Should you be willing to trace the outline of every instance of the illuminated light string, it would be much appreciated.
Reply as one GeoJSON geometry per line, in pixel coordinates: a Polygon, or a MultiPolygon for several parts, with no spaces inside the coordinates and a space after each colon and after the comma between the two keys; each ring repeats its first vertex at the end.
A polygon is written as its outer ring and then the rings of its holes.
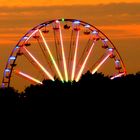
{"type": "Polygon", "coordinates": [[[49,54],[52,61],[57,72],[62,82],[64,81],[61,73],[58,67],[52,54],[50,50],[44,37],[41,31],[39,29],[39,32],[42,38],[46,48],[49,54]]]}
{"type": "Polygon", "coordinates": [[[101,61],[99,58],[100,62],[95,63],[98,65],[92,70],[92,74],[94,74],[104,63],[112,54],[112,52],[110,52],[106,54],[102,59],[101,61]]]}
{"type": "Polygon", "coordinates": [[[127,73],[124,72],[122,72],[110,78],[112,80],[116,78],[121,77],[127,73]]]}
{"type": "Polygon", "coordinates": [[[81,67],[75,80],[77,81],[75,82],[78,82],[80,78],[85,67],[87,61],[90,55],[93,48],[95,44],[95,41],[94,41],[85,59],[81,67]]]}
{"type": "Polygon", "coordinates": [[[73,81],[75,76],[76,63],[77,57],[78,44],[79,40],[79,30],[77,33],[76,41],[76,45],[74,53],[75,51],[74,56],[74,58],[72,70],[71,81],[73,81]]]}
{"type": "Polygon", "coordinates": [[[40,68],[46,75],[48,77],[52,80],[54,81],[54,79],[52,75],[44,68],[32,54],[24,47],[22,47],[25,51],[31,58],[40,68]]]}
{"type": "Polygon", "coordinates": [[[42,82],[24,73],[18,70],[14,70],[14,73],[27,79],[35,83],[40,84],[44,84],[42,82]]]}
{"type": "Polygon", "coordinates": [[[68,74],[66,61],[64,49],[63,40],[62,33],[61,29],[60,22],[58,22],[60,31],[60,39],[62,52],[63,62],[64,67],[65,79],[67,83],[68,81],[68,74]]]}

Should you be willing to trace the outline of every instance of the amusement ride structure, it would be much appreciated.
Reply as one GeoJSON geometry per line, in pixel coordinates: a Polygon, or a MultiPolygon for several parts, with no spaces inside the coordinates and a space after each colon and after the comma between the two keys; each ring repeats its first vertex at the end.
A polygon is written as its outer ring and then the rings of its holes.
{"type": "Polygon", "coordinates": [[[93,74],[100,70],[104,70],[103,68],[106,64],[105,70],[107,74],[112,79],[125,75],[126,71],[124,63],[118,51],[112,42],[104,33],[94,26],[88,23],[75,19],[62,19],[58,19],[44,22],[38,25],[32,29],[27,32],[19,41],[14,48],[9,57],[4,71],[2,83],[2,87],[8,87],[16,83],[24,84],[26,80],[28,83],[41,84],[44,79],[48,79],[54,81],[57,79],[61,80],[63,82],[74,81],[78,82],[83,74],[89,71],[93,74]]]}

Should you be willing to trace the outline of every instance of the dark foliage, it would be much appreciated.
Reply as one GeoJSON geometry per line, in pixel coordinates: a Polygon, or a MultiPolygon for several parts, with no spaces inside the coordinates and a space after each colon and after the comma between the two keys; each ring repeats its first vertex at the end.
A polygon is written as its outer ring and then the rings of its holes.
{"type": "Polygon", "coordinates": [[[70,114],[71,111],[74,114],[82,113],[87,114],[92,114],[96,110],[100,111],[109,109],[114,110],[119,107],[122,112],[128,109],[134,109],[137,105],[137,101],[139,93],[140,77],[140,73],[130,74],[124,77],[113,79],[115,80],[110,80],[109,77],[105,77],[102,73],[97,73],[92,75],[88,72],[83,76],[79,82],[73,82],[63,83],[57,80],[55,82],[47,80],[47,81],[43,80],[43,85],[31,85],[25,89],[24,93],[18,93],[15,89],[11,88],[0,89],[0,107],[1,111],[10,112],[8,111],[25,112],[50,112],[54,113],[55,112],[57,116],[61,111],[70,114]]]}

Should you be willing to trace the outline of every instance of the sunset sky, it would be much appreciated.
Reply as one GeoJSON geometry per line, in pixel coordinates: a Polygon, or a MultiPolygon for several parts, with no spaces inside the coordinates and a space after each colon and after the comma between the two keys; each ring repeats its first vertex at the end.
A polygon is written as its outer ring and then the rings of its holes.
{"type": "Polygon", "coordinates": [[[38,0],[40,1],[36,0],[29,0],[31,1],[25,0],[11,0],[9,1],[5,0],[1,0],[0,3],[1,3],[0,5],[3,6],[45,6],[60,5],[76,5],[74,4],[79,5],[90,5],[103,4],[114,3],[127,2],[131,3],[135,2],[139,2],[139,0],[116,0],[118,1],[114,0],[97,0],[99,1],[93,0],[68,0],[70,1],[62,0],[38,0]]]}
{"type": "Polygon", "coordinates": [[[21,37],[30,29],[38,24],[43,22],[47,20],[59,18],[74,18],[79,19],[85,21],[94,25],[101,30],[111,39],[118,49],[123,59],[127,69],[128,73],[135,73],[140,71],[140,1],[138,0],[96,0],[67,0],[69,1],[63,0],[9,0],[11,1],[5,0],[0,0],[0,59],[0,82],[2,78],[2,74],[9,55],[13,48],[21,37]]]}

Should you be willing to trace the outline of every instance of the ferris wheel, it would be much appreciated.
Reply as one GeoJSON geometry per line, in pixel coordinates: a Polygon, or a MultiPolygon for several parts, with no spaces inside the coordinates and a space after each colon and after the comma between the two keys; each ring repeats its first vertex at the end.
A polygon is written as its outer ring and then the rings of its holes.
{"type": "Polygon", "coordinates": [[[94,26],[86,22],[75,19],[66,19],[58,19],[44,22],[38,25],[29,31],[22,37],[14,48],[9,57],[4,71],[2,83],[2,87],[8,87],[17,83],[21,85],[21,86],[27,83],[42,84],[42,79],[48,79],[54,81],[57,79],[61,80],[63,82],[74,81],[78,82],[83,74],[89,71],[93,74],[98,71],[105,72],[112,79],[117,78],[115,77],[120,77],[126,74],[126,69],[123,61],[118,51],[112,42],[104,33],[94,26]]]}

